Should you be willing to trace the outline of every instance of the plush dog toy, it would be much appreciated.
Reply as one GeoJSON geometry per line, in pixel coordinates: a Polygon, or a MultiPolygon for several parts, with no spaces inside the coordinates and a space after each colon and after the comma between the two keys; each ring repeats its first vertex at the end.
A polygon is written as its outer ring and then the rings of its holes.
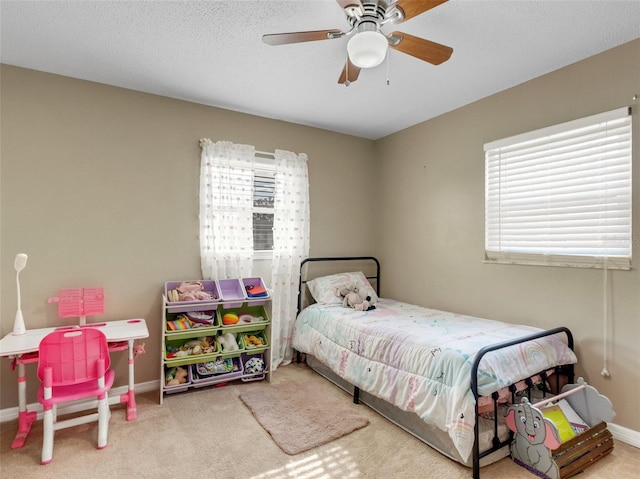
{"type": "Polygon", "coordinates": [[[180,367],[170,369],[165,376],[166,386],[175,386],[181,384],[187,383],[187,369],[180,367]]]}
{"type": "Polygon", "coordinates": [[[368,311],[376,308],[372,303],[370,296],[363,297],[358,288],[353,284],[349,284],[341,288],[336,288],[335,292],[336,296],[343,297],[343,307],[350,307],[358,311],[368,311]]]}

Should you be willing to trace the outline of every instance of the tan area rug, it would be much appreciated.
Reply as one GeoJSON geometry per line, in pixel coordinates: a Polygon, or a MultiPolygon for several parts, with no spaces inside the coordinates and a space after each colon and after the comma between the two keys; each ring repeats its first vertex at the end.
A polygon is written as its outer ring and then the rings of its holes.
{"type": "Polygon", "coordinates": [[[345,394],[340,397],[329,397],[324,388],[312,383],[302,383],[294,381],[275,385],[264,383],[248,392],[244,392],[239,396],[260,424],[271,436],[273,440],[286,454],[294,455],[327,443],[366,426],[370,422],[367,418],[347,409],[351,398],[345,394]]]}

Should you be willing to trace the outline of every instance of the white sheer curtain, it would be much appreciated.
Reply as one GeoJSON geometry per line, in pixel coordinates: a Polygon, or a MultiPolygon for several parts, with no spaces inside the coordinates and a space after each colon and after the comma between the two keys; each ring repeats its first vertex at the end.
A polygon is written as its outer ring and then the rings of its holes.
{"type": "Polygon", "coordinates": [[[310,224],[307,159],[305,154],[297,155],[289,151],[275,150],[275,194],[273,240],[273,257],[271,286],[273,290],[272,301],[272,331],[271,366],[273,371],[280,365],[286,365],[292,361],[292,352],[291,339],[296,313],[300,262],[309,255],[310,224]]]}
{"type": "Polygon", "coordinates": [[[219,279],[245,277],[251,276],[253,261],[253,184],[255,147],[247,145],[239,145],[226,141],[213,142],[209,139],[201,139],[200,210],[200,245],[202,274],[204,279],[219,279]]]}

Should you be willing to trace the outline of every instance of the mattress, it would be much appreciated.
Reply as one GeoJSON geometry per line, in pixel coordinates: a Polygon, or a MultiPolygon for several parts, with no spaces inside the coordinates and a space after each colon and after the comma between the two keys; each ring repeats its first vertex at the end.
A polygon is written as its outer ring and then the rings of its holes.
{"type": "MultiPolygon", "coordinates": [[[[467,462],[471,453],[475,420],[475,400],[470,388],[470,375],[475,356],[482,347],[542,331],[536,328],[435,310],[387,299],[380,299],[373,311],[361,312],[339,306],[311,305],[302,311],[295,323],[293,345],[296,350],[313,356],[344,380],[404,411],[415,413],[421,420],[442,430],[450,437],[462,461],[467,462]]],[[[486,354],[482,359],[478,374],[479,394],[486,395],[557,365],[576,363],[576,357],[560,336],[549,336],[486,354]]]]}

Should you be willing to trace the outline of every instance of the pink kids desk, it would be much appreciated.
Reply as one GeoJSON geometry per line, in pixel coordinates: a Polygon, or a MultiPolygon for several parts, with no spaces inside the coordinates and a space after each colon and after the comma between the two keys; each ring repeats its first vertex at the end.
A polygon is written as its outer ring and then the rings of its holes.
{"type": "Polygon", "coordinates": [[[54,330],[80,328],[99,328],[105,335],[109,344],[110,352],[128,350],[128,391],[118,397],[111,397],[109,403],[126,403],[127,415],[127,420],[131,421],[137,418],[134,384],[134,360],[135,356],[134,345],[135,340],[147,338],[149,334],[145,319],[130,319],[88,324],[27,330],[24,335],[14,335],[10,333],[0,340],[0,357],[8,357],[13,359],[12,365],[17,364],[18,370],[18,388],[19,410],[18,418],[19,422],[18,431],[12,445],[12,449],[23,447],[32,425],[37,417],[36,411],[27,411],[26,400],[26,381],[25,364],[38,362],[38,347],[40,342],[46,335],[54,330]]]}

